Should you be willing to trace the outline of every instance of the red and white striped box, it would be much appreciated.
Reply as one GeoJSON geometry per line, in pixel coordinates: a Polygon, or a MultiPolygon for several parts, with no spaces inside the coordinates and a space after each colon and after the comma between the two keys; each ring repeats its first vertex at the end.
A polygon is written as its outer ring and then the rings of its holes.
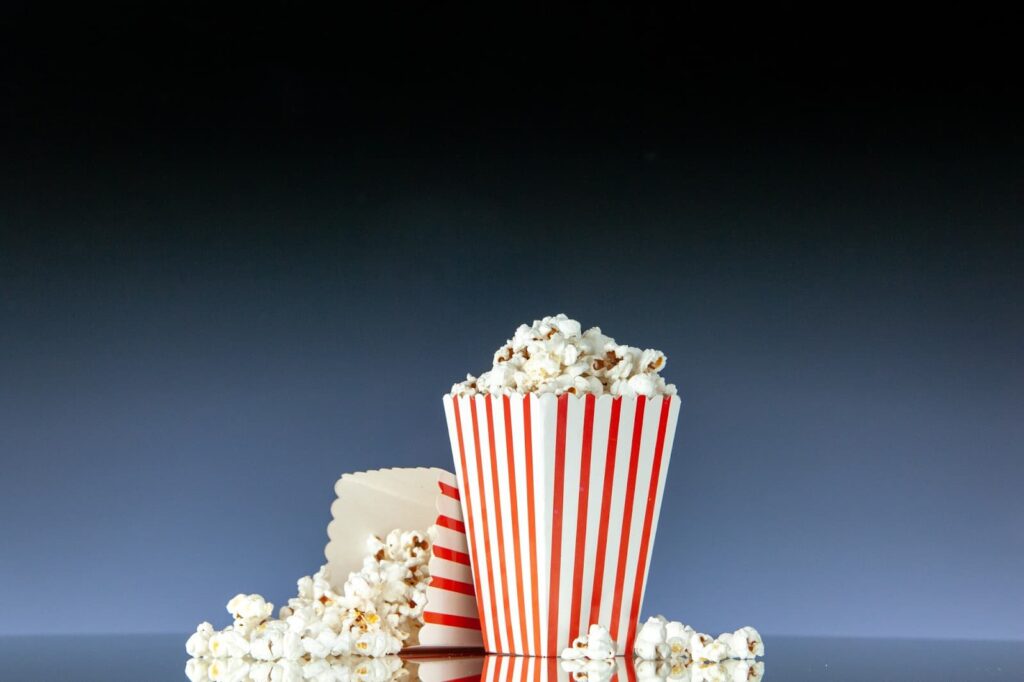
{"type": "Polygon", "coordinates": [[[350,573],[361,567],[365,553],[366,540],[372,534],[383,537],[393,529],[424,530],[433,525],[437,530],[428,567],[431,577],[424,614],[424,625],[406,645],[415,650],[423,648],[461,649],[482,647],[481,630],[469,559],[468,548],[456,479],[450,472],[435,468],[392,468],[345,474],[334,484],[337,498],[332,505],[332,520],[328,527],[329,542],[325,549],[328,578],[336,589],[341,590],[350,573]]]}
{"type": "Polygon", "coordinates": [[[524,395],[443,397],[459,488],[485,649],[492,653],[555,657],[593,622],[607,626],[621,654],[632,651],[680,405],[678,396],[649,397],[524,395]]]}

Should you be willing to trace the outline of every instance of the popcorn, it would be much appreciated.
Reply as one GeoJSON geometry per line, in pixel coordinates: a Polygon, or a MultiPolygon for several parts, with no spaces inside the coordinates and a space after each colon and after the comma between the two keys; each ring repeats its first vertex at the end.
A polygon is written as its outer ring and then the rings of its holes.
{"type": "MultiPolygon", "coordinates": [[[[186,653],[197,658],[211,657],[219,659],[249,656],[253,661],[272,662],[325,659],[350,654],[377,657],[398,653],[406,641],[418,633],[426,603],[426,590],[430,580],[428,565],[431,554],[431,538],[422,532],[394,530],[384,538],[370,537],[367,543],[368,553],[360,570],[351,574],[340,592],[333,589],[326,577],[325,566],[312,576],[303,577],[297,583],[297,595],[279,610],[279,619],[272,619],[273,606],[258,595],[238,594],[229,601],[226,608],[234,619],[234,623],[218,633],[209,623],[202,623],[186,643],[186,653]]],[[[268,674],[272,680],[286,679],[294,673],[293,666],[259,668],[260,675],[268,674]]],[[[234,673],[220,665],[215,672],[221,676],[234,673]]]]}
{"type": "Polygon", "coordinates": [[[704,661],[719,662],[728,657],[729,647],[721,638],[715,639],[703,633],[695,633],[691,636],[690,643],[690,649],[691,655],[694,661],[704,661]]]}
{"type": "Polygon", "coordinates": [[[249,653],[249,641],[241,633],[234,631],[230,625],[229,627],[222,631],[216,632],[210,637],[208,645],[209,655],[214,658],[226,658],[230,657],[235,658],[243,656],[249,653]]]}
{"type": "Polygon", "coordinates": [[[641,627],[634,640],[634,656],[641,659],[650,661],[668,658],[670,648],[666,641],[666,619],[660,615],[648,619],[641,627]]]}
{"type": "Polygon", "coordinates": [[[695,632],[693,628],[678,621],[667,621],[662,615],[648,619],[639,629],[634,644],[634,654],[638,659],[651,661],[670,660],[685,665],[692,661],[702,664],[708,662],[716,663],[730,658],[739,659],[751,659],[764,655],[764,645],[756,629],[749,627],[742,628],[732,633],[725,633],[714,639],[707,634],[695,632]]]}
{"type": "Polygon", "coordinates": [[[465,381],[452,385],[452,395],[532,393],[616,395],[621,396],[640,396],[673,395],[677,392],[674,385],[666,383],[659,373],[668,362],[661,351],[637,348],[618,344],[595,327],[583,332],[580,323],[561,314],[533,321],[532,325],[521,325],[510,340],[495,352],[491,369],[476,377],[468,374],[465,381]]]}
{"type": "Polygon", "coordinates": [[[598,624],[591,624],[587,635],[581,635],[574,640],[571,646],[563,650],[560,657],[564,660],[578,660],[582,659],[595,660],[604,660],[613,659],[616,654],[616,646],[607,629],[598,624]]]}
{"type": "Polygon", "coordinates": [[[189,637],[186,643],[186,651],[191,657],[196,658],[205,656],[209,651],[209,640],[215,631],[209,622],[203,622],[197,628],[195,633],[189,637]]]}
{"type": "Polygon", "coordinates": [[[669,650],[667,658],[678,659],[684,659],[688,661],[692,659],[692,654],[690,648],[691,637],[696,633],[692,628],[677,621],[673,621],[666,624],[665,629],[665,641],[669,650]]]}
{"type": "Polygon", "coordinates": [[[246,620],[253,619],[262,621],[270,617],[273,612],[273,604],[266,602],[262,596],[255,594],[250,595],[242,594],[238,594],[227,603],[226,607],[227,611],[237,620],[246,620]]]}
{"type": "Polygon", "coordinates": [[[745,626],[728,635],[722,635],[724,643],[728,646],[729,657],[739,659],[752,659],[764,655],[764,645],[760,635],[757,630],[749,626],[745,626]]]}

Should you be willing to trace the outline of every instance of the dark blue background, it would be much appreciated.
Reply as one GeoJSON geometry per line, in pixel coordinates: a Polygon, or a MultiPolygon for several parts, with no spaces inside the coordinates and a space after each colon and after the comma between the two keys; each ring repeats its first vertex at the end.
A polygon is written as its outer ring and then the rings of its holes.
{"type": "Polygon", "coordinates": [[[12,12],[8,52],[0,180],[0,633],[185,631],[204,618],[224,625],[223,603],[238,591],[256,591],[280,604],[320,562],[334,479],[343,472],[384,466],[451,465],[439,396],[467,371],[479,372],[519,323],[562,311],[627,343],[663,349],[684,400],[644,613],[660,612],[714,632],[750,623],[769,633],[1023,638],[1022,420],[1021,141],[1019,107],[1002,77],[929,47],[867,54],[856,40],[786,51],[770,40],[705,36],[683,17],[593,11],[566,34],[541,21],[537,43],[484,33],[456,44],[418,26],[434,14],[421,8],[373,40],[351,43],[363,26],[349,17],[290,17],[261,12],[243,26],[193,10],[74,17],[55,38],[45,18],[12,12]],[[669,27],[679,18],[689,39],[677,44],[669,27]]]}

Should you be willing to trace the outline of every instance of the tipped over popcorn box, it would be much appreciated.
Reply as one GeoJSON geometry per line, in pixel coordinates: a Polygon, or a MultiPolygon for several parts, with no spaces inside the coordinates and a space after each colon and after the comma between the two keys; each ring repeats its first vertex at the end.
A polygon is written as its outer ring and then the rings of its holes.
{"type": "Polygon", "coordinates": [[[367,539],[375,536],[385,543],[396,541],[394,529],[414,530],[429,535],[431,555],[427,564],[430,580],[425,592],[426,604],[409,606],[422,608],[422,626],[411,632],[403,647],[478,648],[482,646],[481,629],[469,560],[468,545],[455,475],[437,468],[394,468],[347,474],[339,479],[335,487],[337,498],[332,505],[332,520],[328,527],[329,542],[324,550],[327,561],[325,575],[332,587],[341,591],[352,574],[360,570],[366,560],[367,539]]]}
{"type": "Polygon", "coordinates": [[[675,394],[620,396],[564,393],[446,395],[443,399],[458,480],[485,649],[494,653],[556,657],[588,623],[606,623],[619,655],[632,651],[680,405],[675,394]]]}

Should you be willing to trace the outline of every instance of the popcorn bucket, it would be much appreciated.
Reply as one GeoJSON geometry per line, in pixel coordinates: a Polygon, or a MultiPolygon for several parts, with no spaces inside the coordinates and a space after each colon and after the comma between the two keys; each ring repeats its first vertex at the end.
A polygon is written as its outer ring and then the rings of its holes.
{"type": "Polygon", "coordinates": [[[461,497],[484,645],[492,653],[555,657],[593,622],[607,626],[620,655],[633,647],[680,403],[678,396],[654,397],[524,395],[443,397],[461,497]]]}
{"type": "Polygon", "coordinates": [[[426,591],[426,605],[423,615],[423,626],[406,641],[406,647],[425,648],[480,648],[482,644],[477,605],[469,562],[468,547],[455,476],[449,472],[435,468],[390,468],[343,475],[334,486],[338,498],[332,504],[332,520],[328,527],[329,542],[325,549],[327,576],[334,588],[340,590],[351,572],[361,568],[367,539],[371,534],[383,537],[393,529],[425,531],[430,525],[435,527],[431,557],[428,563],[431,582],[426,591]]]}

